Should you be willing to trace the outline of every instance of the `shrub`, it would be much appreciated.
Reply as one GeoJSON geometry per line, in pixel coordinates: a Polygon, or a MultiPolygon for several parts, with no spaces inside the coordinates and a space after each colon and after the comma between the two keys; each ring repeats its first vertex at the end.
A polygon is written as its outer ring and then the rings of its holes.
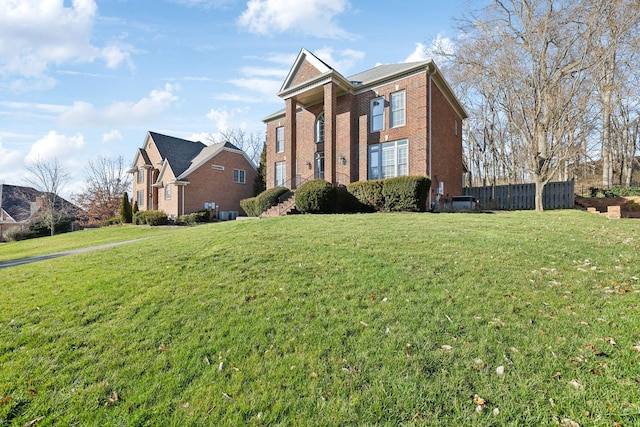
{"type": "MultiPolygon", "coordinates": [[[[7,240],[12,241],[17,241],[49,236],[51,235],[51,232],[46,221],[39,220],[31,223],[24,229],[15,228],[7,232],[7,240]]],[[[55,224],[55,233],[64,233],[72,231],[72,219],[68,218],[60,218],[55,224]]]]}
{"type": "Polygon", "coordinates": [[[379,211],[384,209],[384,198],[382,190],[383,184],[383,180],[373,180],[369,181],[362,181],[351,183],[347,186],[347,191],[355,197],[360,204],[358,211],[379,211]]]}
{"type": "Polygon", "coordinates": [[[284,194],[291,191],[284,187],[275,187],[264,191],[257,196],[252,198],[244,199],[240,202],[241,207],[248,216],[258,216],[272,206],[277,205],[280,201],[280,197],[284,194]]]}
{"type": "Polygon", "coordinates": [[[208,210],[203,210],[180,216],[176,221],[176,225],[194,225],[200,223],[205,223],[210,221],[210,214],[208,210]]]}
{"type": "Polygon", "coordinates": [[[121,216],[116,216],[118,217],[113,217],[103,221],[102,226],[106,226],[104,227],[115,225],[119,225],[123,223],[123,220],[121,216]]]}
{"type": "Polygon", "coordinates": [[[124,192],[121,203],[120,214],[122,224],[123,223],[131,223],[133,214],[132,207],[130,203],[128,193],[124,192]]]}
{"type": "Polygon", "coordinates": [[[419,176],[403,176],[384,180],[383,183],[382,193],[384,198],[384,210],[388,212],[399,211],[408,211],[417,212],[426,210],[426,203],[431,183],[428,178],[419,176]]]}
{"type": "Polygon", "coordinates": [[[337,196],[337,192],[335,187],[327,181],[320,179],[306,182],[299,187],[296,192],[296,197],[295,201],[296,209],[302,213],[330,213],[335,211],[337,196]]]}
{"type": "Polygon", "coordinates": [[[134,224],[139,225],[148,225],[152,226],[167,225],[168,223],[168,218],[165,212],[154,210],[148,210],[146,211],[140,211],[133,215],[133,220],[134,224]]]}
{"type": "Polygon", "coordinates": [[[244,199],[240,201],[240,206],[247,216],[254,217],[255,217],[259,216],[260,212],[258,212],[257,203],[257,197],[253,197],[245,199],[244,199]]]}

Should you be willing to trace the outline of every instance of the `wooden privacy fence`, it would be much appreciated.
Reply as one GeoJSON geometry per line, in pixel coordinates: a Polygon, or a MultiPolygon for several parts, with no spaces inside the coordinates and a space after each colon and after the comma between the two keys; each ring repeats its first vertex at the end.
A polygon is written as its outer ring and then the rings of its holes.
{"type": "MultiPolygon", "coordinates": [[[[520,210],[535,209],[535,184],[514,184],[493,186],[473,187],[464,188],[464,194],[472,196],[478,199],[481,209],[516,210],[520,210]]],[[[551,182],[546,185],[543,194],[543,205],[545,209],[574,208],[574,180],[560,182],[551,182]]]]}

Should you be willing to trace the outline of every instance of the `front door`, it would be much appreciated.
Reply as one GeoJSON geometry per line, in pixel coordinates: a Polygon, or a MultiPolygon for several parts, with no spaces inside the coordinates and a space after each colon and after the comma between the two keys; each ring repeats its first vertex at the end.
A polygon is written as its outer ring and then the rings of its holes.
{"type": "Polygon", "coordinates": [[[317,179],[324,179],[325,175],[324,156],[324,152],[319,152],[315,154],[315,165],[314,178],[317,179]]]}

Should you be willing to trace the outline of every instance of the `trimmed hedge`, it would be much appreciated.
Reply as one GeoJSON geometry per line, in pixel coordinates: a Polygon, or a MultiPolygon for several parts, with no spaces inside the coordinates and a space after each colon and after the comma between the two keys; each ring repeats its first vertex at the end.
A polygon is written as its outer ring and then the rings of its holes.
{"type": "Polygon", "coordinates": [[[102,222],[101,226],[106,227],[116,225],[120,225],[124,222],[123,221],[122,217],[118,216],[117,217],[113,217],[106,220],[102,222]]]}
{"type": "MultiPolygon", "coordinates": [[[[42,221],[37,221],[30,224],[24,229],[15,228],[8,231],[6,236],[8,241],[18,241],[50,236],[51,232],[46,223],[42,221]]],[[[56,234],[71,232],[73,220],[69,218],[62,218],[56,222],[54,228],[56,234]]]]}
{"type": "Polygon", "coordinates": [[[241,200],[240,205],[241,207],[247,215],[256,217],[273,206],[277,205],[279,202],[279,197],[288,192],[289,189],[282,187],[274,187],[264,191],[255,197],[241,200]]]}
{"type": "Polygon", "coordinates": [[[330,213],[335,211],[337,198],[337,192],[335,187],[327,181],[320,179],[304,182],[296,191],[295,201],[296,209],[302,213],[330,213]]]}
{"type": "Polygon", "coordinates": [[[364,206],[365,210],[393,212],[408,211],[417,212],[426,210],[426,203],[431,183],[429,178],[422,176],[403,176],[381,180],[362,181],[349,184],[347,190],[364,206]]]}
{"type": "Polygon", "coordinates": [[[175,225],[194,225],[200,223],[206,223],[210,221],[210,213],[206,210],[202,210],[204,211],[199,211],[188,214],[182,215],[176,220],[175,225]]]}
{"type": "Polygon", "coordinates": [[[133,223],[137,225],[148,225],[152,226],[167,225],[168,223],[168,218],[166,213],[162,211],[152,210],[147,210],[145,211],[140,211],[133,215],[133,223]]]}

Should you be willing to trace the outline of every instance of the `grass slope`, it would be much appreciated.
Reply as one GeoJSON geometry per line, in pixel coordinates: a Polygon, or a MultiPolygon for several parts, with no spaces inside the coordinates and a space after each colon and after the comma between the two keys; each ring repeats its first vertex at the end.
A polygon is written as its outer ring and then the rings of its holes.
{"type": "Polygon", "coordinates": [[[640,425],[640,339],[640,222],[614,221],[575,211],[521,212],[487,215],[380,214],[343,216],[305,216],[214,224],[177,230],[166,235],[104,250],[0,270],[0,425],[21,425],[35,420],[42,425],[546,425],[569,419],[584,425],[640,425]]]}

